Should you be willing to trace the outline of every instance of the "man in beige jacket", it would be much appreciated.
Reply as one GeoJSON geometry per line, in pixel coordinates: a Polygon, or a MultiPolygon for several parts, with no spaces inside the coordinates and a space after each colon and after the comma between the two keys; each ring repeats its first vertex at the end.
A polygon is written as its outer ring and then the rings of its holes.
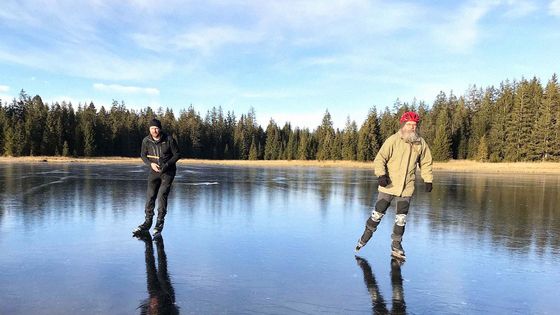
{"type": "Polygon", "coordinates": [[[375,158],[374,163],[375,176],[378,176],[379,191],[375,207],[372,211],[371,216],[367,219],[365,231],[356,245],[357,252],[369,241],[394,198],[396,202],[396,216],[395,223],[393,228],[391,250],[394,257],[406,259],[401,243],[404,232],[411,198],[414,192],[417,164],[421,171],[421,176],[425,183],[426,192],[432,191],[432,158],[430,150],[426,142],[417,132],[417,124],[420,119],[417,113],[411,112],[405,112],[400,119],[401,128],[398,132],[386,139],[375,158]]]}

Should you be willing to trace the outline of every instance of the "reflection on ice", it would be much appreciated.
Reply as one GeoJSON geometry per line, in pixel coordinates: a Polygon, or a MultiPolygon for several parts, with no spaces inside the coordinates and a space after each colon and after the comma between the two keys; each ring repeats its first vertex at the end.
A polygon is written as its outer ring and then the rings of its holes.
{"type": "Polygon", "coordinates": [[[560,306],[553,287],[560,283],[558,268],[560,261],[560,178],[556,176],[526,176],[515,178],[502,176],[436,173],[433,191],[428,195],[420,188],[412,201],[403,245],[407,251],[407,264],[402,266],[392,264],[389,257],[392,220],[381,221],[378,232],[355,259],[352,251],[377,196],[377,181],[369,170],[291,168],[287,169],[181,165],[172,189],[164,234],[166,245],[131,238],[130,233],[144,212],[147,174],[137,165],[43,164],[0,164],[0,283],[10,284],[0,287],[0,314],[39,314],[114,313],[119,314],[144,313],[164,307],[168,312],[217,313],[328,313],[350,314],[385,313],[554,313],[560,306]]]}

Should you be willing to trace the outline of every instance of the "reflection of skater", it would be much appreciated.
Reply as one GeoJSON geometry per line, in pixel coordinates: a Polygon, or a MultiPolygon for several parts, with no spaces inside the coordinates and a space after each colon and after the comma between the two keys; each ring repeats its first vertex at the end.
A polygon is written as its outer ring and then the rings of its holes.
{"type": "Polygon", "coordinates": [[[403,280],[401,273],[401,261],[395,259],[391,259],[391,269],[392,301],[392,309],[390,313],[382,296],[371,268],[367,260],[358,256],[355,256],[357,262],[364,274],[364,281],[371,297],[373,314],[406,314],[406,304],[404,300],[403,280]]]}
{"type": "Polygon", "coordinates": [[[145,242],[145,256],[147,283],[147,289],[150,297],[144,301],[140,306],[141,314],[179,314],[179,310],[175,303],[175,295],[167,269],[167,257],[164,248],[163,238],[156,239],[155,243],[157,247],[158,262],[157,271],[154,256],[153,244],[149,234],[145,234],[138,237],[145,242]]]}
{"type": "Polygon", "coordinates": [[[394,198],[396,202],[396,217],[393,229],[391,249],[393,256],[404,259],[405,255],[401,243],[404,232],[410,201],[414,191],[415,176],[417,164],[419,164],[427,193],[432,190],[432,157],[426,141],[417,134],[417,124],[420,118],[415,112],[405,112],[400,119],[401,127],[399,131],[385,140],[374,161],[375,174],[378,176],[379,190],[375,207],[367,221],[365,230],[356,247],[356,251],[360,250],[369,241],[394,198]]]}
{"type": "Polygon", "coordinates": [[[150,124],[149,131],[151,133],[142,140],[141,157],[145,164],[151,167],[148,179],[147,198],[145,206],[145,221],[132,232],[136,234],[150,230],[152,223],[156,199],[158,203],[158,212],[156,224],[154,228],[154,238],[160,237],[163,229],[164,221],[167,210],[167,200],[176,172],[176,162],[180,159],[178,146],[174,138],[161,131],[162,126],[159,120],[153,119],[150,124]]]}

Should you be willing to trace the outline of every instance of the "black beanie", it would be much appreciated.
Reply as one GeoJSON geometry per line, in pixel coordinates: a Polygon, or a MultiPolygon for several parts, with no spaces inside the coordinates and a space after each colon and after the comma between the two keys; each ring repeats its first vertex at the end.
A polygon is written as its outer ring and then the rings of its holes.
{"type": "Polygon", "coordinates": [[[149,128],[150,127],[154,126],[160,128],[158,129],[162,129],[162,127],[161,122],[157,119],[153,118],[150,122],[149,128]]]}

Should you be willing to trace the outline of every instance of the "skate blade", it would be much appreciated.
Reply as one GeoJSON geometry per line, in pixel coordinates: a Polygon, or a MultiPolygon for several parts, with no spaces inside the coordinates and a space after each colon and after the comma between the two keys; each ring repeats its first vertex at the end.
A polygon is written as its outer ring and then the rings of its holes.
{"type": "Polygon", "coordinates": [[[132,231],[132,235],[135,236],[141,236],[148,235],[150,234],[148,230],[140,230],[136,231],[132,231]]]}

